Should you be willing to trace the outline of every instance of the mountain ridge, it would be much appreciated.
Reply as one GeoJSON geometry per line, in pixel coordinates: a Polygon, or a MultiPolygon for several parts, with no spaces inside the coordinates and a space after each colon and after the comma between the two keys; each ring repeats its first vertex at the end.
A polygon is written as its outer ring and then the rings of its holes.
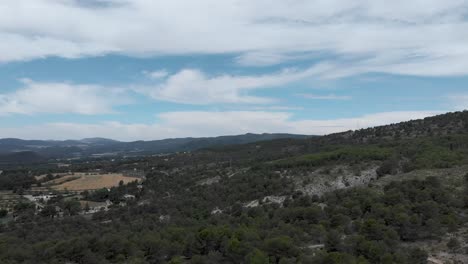
{"type": "Polygon", "coordinates": [[[25,140],[12,138],[0,139],[0,154],[8,160],[8,154],[27,151],[34,152],[45,159],[50,158],[71,158],[109,156],[115,155],[132,156],[138,156],[200,150],[217,151],[221,148],[228,152],[232,149],[240,154],[247,154],[252,152],[270,155],[278,155],[286,153],[290,155],[298,155],[302,153],[312,153],[326,145],[376,143],[398,139],[412,139],[425,136],[436,136],[468,133],[468,110],[457,112],[452,112],[425,118],[356,130],[347,131],[321,136],[313,136],[279,133],[267,134],[269,133],[257,134],[249,133],[241,135],[237,135],[213,137],[201,137],[169,138],[160,140],[123,142],[104,138],[87,138],[79,140],[66,140],[62,141],[48,140],[25,140]],[[257,149],[256,142],[262,142],[262,148],[257,149]]]}
{"type": "Polygon", "coordinates": [[[236,135],[213,137],[191,138],[193,137],[181,138],[170,138],[161,140],[124,142],[105,138],[87,138],[79,140],[26,140],[14,138],[10,138],[0,139],[0,163],[3,160],[11,161],[10,154],[14,157],[22,157],[16,153],[27,152],[33,152],[44,159],[51,158],[67,158],[86,157],[104,155],[140,155],[157,154],[196,150],[208,147],[217,146],[243,144],[261,141],[285,138],[295,138],[300,139],[310,137],[306,135],[299,135],[280,133],[274,133],[270,134],[266,133],[260,134],[247,133],[242,135],[236,135]]]}

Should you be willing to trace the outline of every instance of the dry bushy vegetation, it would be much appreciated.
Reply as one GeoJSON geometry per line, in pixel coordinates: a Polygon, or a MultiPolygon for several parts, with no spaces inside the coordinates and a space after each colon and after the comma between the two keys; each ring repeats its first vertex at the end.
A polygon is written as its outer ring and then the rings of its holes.
{"type": "MultiPolygon", "coordinates": [[[[29,205],[16,206],[17,219],[0,229],[0,263],[276,263],[360,264],[383,263],[426,264],[429,258],[438,261],[449,253],[458,257],[467,255],[466,231],[468,226],[468,111],[411,122],[302,140],[281,140],[157,157],[144,157],[119,163],[104,160],[73,165],[74,171],[106,171],[111,172],[137,169],[147,172],[142,189],[137,183],[119,184],[121,178],[103,175],[84,175],[56,186],[81,186],[111,183],[119,186],[80,194],[88,201],[95,202],[113,201],[115,206],[106,211],[95,213],[90,220],[74,214],[68,201],[50,201],[49,210],[59,206],[67,213],[61,219],[50,213],[35,214],[29,205]],[[133,195],[131,200],[121,199],[127,194],[133,195]],[[438,241],[435,246],[427,246],[433,241],[438,241]],[[316,191],[318,182],[322,187],[316,191]]],[[[13,189],[18,182],[11,180],[23,173],[19,170],[15,173],[8,171],[3,185],[13,189]]],[[[31,181],[25,176],[19,186],[27,186],[31,181]]]]}

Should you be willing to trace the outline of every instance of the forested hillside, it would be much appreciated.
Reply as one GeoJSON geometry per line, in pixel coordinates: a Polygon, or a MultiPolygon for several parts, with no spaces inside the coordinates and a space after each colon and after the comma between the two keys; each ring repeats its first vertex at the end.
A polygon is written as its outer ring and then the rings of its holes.
{"type": "Polygon", "coordinates": [[[468,112],[464,111],[398,124],[303,139],[281,139],[238,145],[212,147],[192,152],[124,159],[103,159],[75,162],[65,169],[42,164],[12,167],[0,174],[0,189],[18,194],[46,181],[37,175],[58,173],[66,170],[77,172],[98,172],[144,171],[145,177],[141,183],[136,181],[110,188],[83,192],[71,198],[62,193],[47,202],[45,208],[39,211],[29,202],[21,200],[0,221],[0,263],[250,263],[255,264],[278,263],[357,263],[402,263],[413,264],[437,261],[444,263],[468,263],[466,235],[468,210],[468,112]],[[89,214],[73,199],[81,199],[94,203],[110,203],[109,209],[89,214]]]}

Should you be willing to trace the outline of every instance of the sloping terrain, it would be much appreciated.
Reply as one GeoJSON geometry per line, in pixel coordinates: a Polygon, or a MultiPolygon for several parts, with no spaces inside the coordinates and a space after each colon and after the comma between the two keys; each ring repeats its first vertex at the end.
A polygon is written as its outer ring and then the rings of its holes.
{"type": "MultiPolygon", "coordinates": [[[[116,205],[108,211],[97,212],[89,219],[73,214],[67,201],[54,201],[49,205],[64,208],[64,217],[57,217],[48,213],[35,214],[27,205],[18,206],[14,211],[18,218],[0,232],[0,261],[7,263],[301,263],[413,263],[454,263],[467,259],[466,233],[468,220],[468,112],[458,112],[425,119],[386,126],[304,139],[281,139],[237,145],[213,147],[191,152],[157,156],[140,157],[129,160],[104,160],[72,163],[68,169],[74,171],[90,171],[113,172],[129,170],[146,171],[146,178],[140,189],[132,183],[105,190],[82,194],[85,200],[100,203],[108,201],[121,205],[123,196],[129,194],[136,198],[121,207],[116,205]]],[[[31,170],[31,176],[43,174],[46,168],[32,166],[4,171],[2,177],[15,178],[31,170]]],[[[4,188],[13,189],[21,187],[9,182],[4,188]]]]}

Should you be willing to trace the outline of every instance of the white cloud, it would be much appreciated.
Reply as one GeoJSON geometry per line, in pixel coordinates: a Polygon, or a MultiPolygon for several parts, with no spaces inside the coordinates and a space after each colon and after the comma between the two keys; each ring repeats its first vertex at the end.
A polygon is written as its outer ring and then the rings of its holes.
{"type": "Polygon", "coordinates": [[[0,115],[11,114],[25,114],[48,113],[72,113],[89,115],[109,113],[113,112],[112,107],[117,104],[123,104],[126,100],[120,99],[118,95],[122,92],[118,89],[114,89],[91,85],[76,85],[65,83],[47,83],[35,82],[27,79],[23,79],[23,87],[11,93],[4,94],[0,94],[0,115]]]}
{"type": "MultiPolygon", "coordinates": [[[[42,58],[52,56],[60,56],[66,58],[77,58],[87,56],[92,56],[112,52],[117,50],[111,47],[105,47],[98,43],[79,42],[68,39],[53,37],[55,36],[27,35],[4,32],[2,32],[0,25],[0,62],[6,62],[42,58]]],[[[1,2],[0,4],[0,9],[1,11],[1,2]]],[[[2,15],[0,10],[0,16],[2,15]]]]}
{"type": "Polygon", "coordinates": [[[371,114],[367,114],[359,117],[351,118],[344,118],[329,120],[303,120],[294,122],[295,128],[297,131],[308,130],[316,132],[315,134],[320,135],[342,131],[359,129],[406,121],[424,118],[426,117],[444,113],[444,111],[394,111],[392,112],[386,112],[371,114]]]}
{"type": "Polygon", "coordinates": [[[123,140],[147,140],[190,136],[197,137],[228,135],[248,133],[262,133],[266,132],[273,133],[277,132],[302,134],[319,135],[398,122],[422,118],[442,113],[438,111],[408,111],[379,113],[350,118],[323,120],[294,120],[292,114],[285,112],[243,111],[208,112],[200,111],[190,111],[188,112],[168,112],[157,115],[158,121],[153,124],[125,124],[118,122],[106,122],[95,124],[65,123],[53,123],[15,128],[1,128],[0,133],[0,138],[7,137],[17,137],[31,139],[67,139],[72,138],[76,139],[90,137],[108,137],[123,140]]]}
{"type": "Polygon", "coordinates": [[[448,102],[453,109],[456,110],[467,110],[468,108],[468,94],[454,94],[447,96],[448,102]]]}
{"type": "Polygon", "coordinates": [[[278,64],[293,59],[292,57],[285,54],[270,52],[247,52],[243,54],[242,54],[235,59],[236,61],[239,65],[248,66],[266,66],[278,64]]]}
{"type": "Polygon", "coordinates": [[[143,73],[148,77],[152,79],[157,80],[164,78],[169,75],[168,71],[164,70],[150,71],[144,71],[143,73]]]}
{"type": "Polygon", "coordinates": [[[209,76],[201,71],[193,69],[184,69],[172,75],[165,70],[142,72],[156,83],[150,86],[131,85],[125,88],[117,88],[88,84],[75,84],[56,82],[35,82],[27,79],[22,80],[24,86],[13,92],[5,94],[0,94],[0,114],[21,114],[54,113],[100,114],[113,112],[113,106],[128,103],[129,92],[132,91],[149,96],[154,99],[178,103],[199,105],[216,104],[258,104],[262,105],[275,102],[276,99],[250,95],[255,90],[276,87],[326,72],[330,67],[326,64],[319,64],[306,70],[286,69],[275,73],[260,75],[230,75],[226,74],[213,76],[209,76]]]}
{"type": "Polygon", "coordinates": [[[246,111],[287,111],[300,110],[304,110],[304,108],[302,107],[295,106],[275,105],[265,105],[261,106],[243,106],[243,108],[242,109],[246,111]]]}
{"type": "MultiPolygon", "coordinates": [[[[103,54],[114,52],[139,56],[169,54],[218,53],[241,53],[237,61],[244,65],[270,65],[294,58],[295,54],[314,53],[332,54],[339,65],[349,63],[360,67],[345,71],[351,74],[373,71],[401,74],[424,75],[468,75],[468,24],[467,18],[468,0],[416,0],[412,1],[362,0],[293,0],[289,1],[245,0],[154,1],[150,0],[107,0],[96,6],[73,0],[5,0],[0,2],[0,61],[4,62],[33,59],[48,56],[60,56],[70,58],[103,54]]],[[[340,67],[339,72],[347,69],[340,67]]]]}
{"type": "Polygon", "coordinates": [[[309,99],[316,100],[350,100],[353,98],[350,96],[340,96],[333,94],[324,95],[306,94],[298,94],[298,96],[309,99]]]}
{"type": "Polygon", "coordinates": [[[136,88],[137,91],[149,94],[153,99],[189,104],[233,103],[250,103],[261,104],[274,102],[274,99],[249,95],[249,92],[258,89],[275,87],[321,74],[329,69],[327,64],[320,64],[305,70],[286,69],[280,72],[262,75],[254,75],[250,76],[246,75],[226,75],[208,76],[204,73],[198,70],[192,69],[185,69],[168,77],[163,83],[150,87],[142,87],[136,88]]]}

